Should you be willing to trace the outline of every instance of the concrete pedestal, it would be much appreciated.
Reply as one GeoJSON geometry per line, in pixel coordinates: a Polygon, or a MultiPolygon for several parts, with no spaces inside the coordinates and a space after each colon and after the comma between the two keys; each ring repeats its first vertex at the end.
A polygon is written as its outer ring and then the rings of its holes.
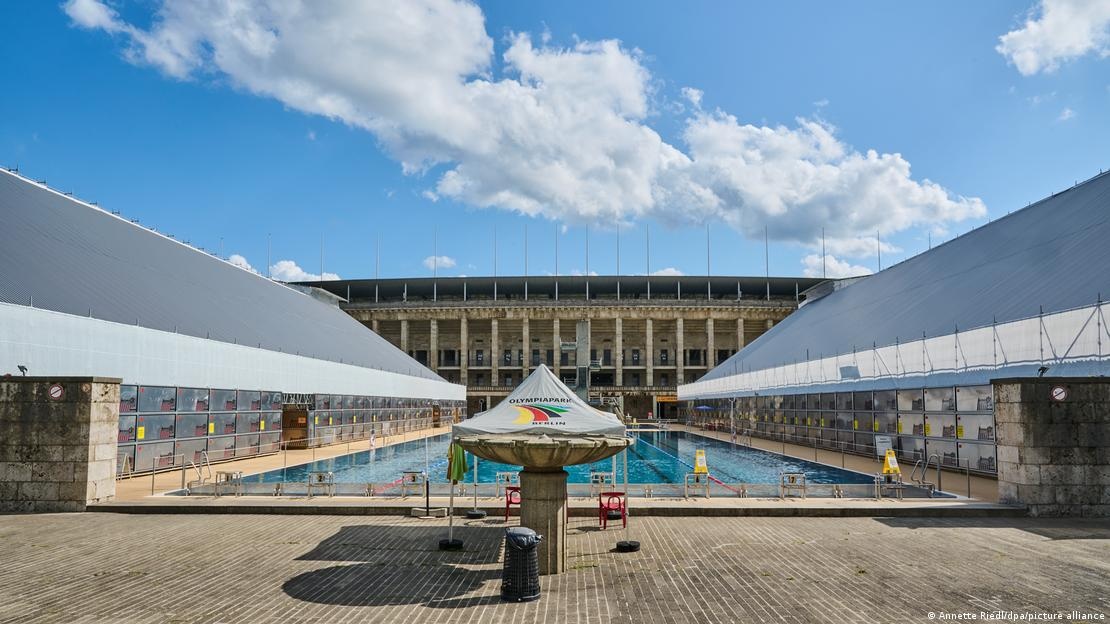
{"type": "Polygon", "coordinates": [[[1039,377],[994,380],[994,408],[996,424],[999,502],[1026,505],[1031,516],[1110,517],[1110,381],[1103,378],[1061,378],[1039,377]]]}
{"type": "Polygon", "coordinates": [[[0,512],[83,512],[88,504],[112,499],[115,495],[115,470],[119,421],[119,379],[92,377],[0,377],[0,512]]]}
{"type": "Polygon", "coordinates": [[[543,537],[538,547],[540,574],[558,574],[564,571],[566,563],[565,545],[567,514],[566,489],[568,473],[562,469],[551,471],[539,471],[526,467],[520,474],[521,496],[521,525],[532,529],[543,537]]]}

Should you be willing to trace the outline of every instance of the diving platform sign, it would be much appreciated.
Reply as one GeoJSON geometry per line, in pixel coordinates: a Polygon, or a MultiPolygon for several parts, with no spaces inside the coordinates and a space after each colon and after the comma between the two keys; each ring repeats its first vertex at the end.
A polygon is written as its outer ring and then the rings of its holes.
{"type": "Polygon", "coordinates": [[[705,451],[700,449],[695,451],[695,457],[694,474],[708,474],[708,470],[705,451]]]}
{"type": "Polygon", "coordinates": [[[705,451],[700,449],[695,451],[694,473],[685,473],[684,486],[684,498],[689,498],[692,489],[702,491],[705,498],[710,498],[709,482],[711,478],[708,469],[705,451]]]}
{"type": "Polygon", "coordinates": [[[905,486],[902,480],[902,474],[895,453],[893,449],[888,448],[885,452],[883,462],[882,473],[875,475],[874,483],[875,491],[875,498],[881,501],[884,491],[890,491],[896,494],[898,499],[902,499],[905,486]]]}
{"type": "Polygon", "coordinates": [[[895,451],[891,449],[887,449],[884,456],[882,472],[883,475],[901,475],[901,473],[896,456],[895,451]]]}

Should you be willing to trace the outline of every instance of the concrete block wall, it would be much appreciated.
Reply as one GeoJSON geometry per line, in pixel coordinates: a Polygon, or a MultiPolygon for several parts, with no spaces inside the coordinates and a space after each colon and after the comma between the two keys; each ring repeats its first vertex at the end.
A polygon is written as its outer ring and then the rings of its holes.
{"type": "Polygon", "coordinates": [[[0,381],[0,511],[33,512],[83,511],[89,503],[109,500],[115,496],[115,471],[119,410],[119,379],[90,377],[43,378],[37,377],[2,377],[0,381]],[[51,393],[51,387],[61,388],[60,396],[51,393]]]}
{"type": "Polygon", "coordinates": [[[1032,516],[1065,516],[1110,517],[1110,381],[1097,378],[1027,378],[994,380],[994,403],[998,448],[998,475],[1000,502],[1026,504],[1032,516]],[[1063,388],[1066,396],[1061,400],[1052,397],[1054,388],[1063,388]]]}

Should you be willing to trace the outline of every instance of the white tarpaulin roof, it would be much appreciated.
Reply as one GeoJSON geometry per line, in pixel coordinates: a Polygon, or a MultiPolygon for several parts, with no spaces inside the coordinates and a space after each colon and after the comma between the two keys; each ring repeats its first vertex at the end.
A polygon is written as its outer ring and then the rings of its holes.
{"type": "Polygon", "coordinates": [[[455,425],[453,431],[455,437],[490,434],[539,434],[570,436],[625,436],[625,427],[617,417],[611,414],[592,408],[563,383],[545,366],[541,364],[503,401],[493,408],[455,425]]]}

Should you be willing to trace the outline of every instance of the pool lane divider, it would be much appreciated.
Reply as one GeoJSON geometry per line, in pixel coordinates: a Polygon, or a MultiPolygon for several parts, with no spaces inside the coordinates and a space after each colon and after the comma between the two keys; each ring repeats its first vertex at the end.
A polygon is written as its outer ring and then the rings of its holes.
{"type": "MultiPolygon", "coordinates": [[[[680,463],[692,469],[696,469],[694,466],[684,461],[676,455],[671,454],[643,439],[643,443],[656,449],[665,455],[672,457],[680,463]]],[[[711,475],[707,474],[708,479],[713,482],[735,493],[739,494],[740,490],[732,487],[726,484],[722,481],[711,475]]]]}

